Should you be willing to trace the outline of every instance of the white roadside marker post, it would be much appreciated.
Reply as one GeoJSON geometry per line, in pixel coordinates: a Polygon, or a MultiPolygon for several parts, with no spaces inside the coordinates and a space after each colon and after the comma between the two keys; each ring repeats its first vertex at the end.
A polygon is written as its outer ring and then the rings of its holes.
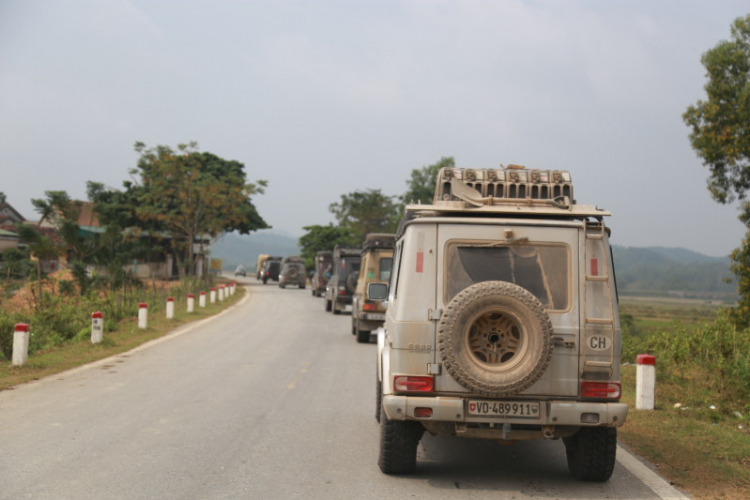
{"type": "Polygon", "coordinates": [[[103,312],[97,311],[92,313],[91,344],[97,344],[102,343],[103,339],[103,312]]]}
{"type": "Polygon", "coordinates": [[[655,356],[643,354],[637,356],[636,389],[636,409],[643,410],[653,410],[655,406],[655,356]]]}
{"type": "Polygon", "coordinates": [[[167,298],[166,311],[166,318],[169,319],[173,319],[174,317],[174,299],[173,297],[169,297],[167,298]]]}
{"type": "Polygon", "coordinates": [[[214,287],[212,287],[210,291],[210,303],[213,304],[216,302],[216,288],[214,287]]]}
{"type": "Polygon", "coordinates": [[[204,291],[200,291],[199,298],[199,307],[204,308],[206,307],[206,292],[204,291]]]}
{"type": "Polygon", "coordinates": [[[12,366],[22,366],[26,364],[28,359],[28,353],[30,334],[29,329],[29,325],[24,323],[19,323],[15,324],[12,358],[12,366]]]}
{"type": "Polygon", "coordinates": [[[218,299],[219,301],[223,301],[224,299],[224,294],[225,288],[223,284],[220,284],[218,287],[218,299]]]}
{"type": "Polygon", "coordinates": [[[188,294],[187,299],[187,312],[189,313],[193,313],[194,311],[194,294],[188,294]]]}
{"type": "Polygon", "coordinates": [[[143,302],[139,303],[138,324],[139,329],[146,329],[148,322],[148,316],[147,303],[143,302]]]}

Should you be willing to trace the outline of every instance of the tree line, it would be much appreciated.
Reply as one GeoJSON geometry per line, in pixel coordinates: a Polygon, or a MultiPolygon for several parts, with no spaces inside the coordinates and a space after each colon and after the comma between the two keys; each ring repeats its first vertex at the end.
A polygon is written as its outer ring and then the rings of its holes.
{"type": "Polygon", "coordinates": [[[105,282],[114,289],[135,278],[124,269],[135,261],[151,259],[168,254],[175,256],[180,277],[196,275],[196,256],[206,254],[212,240],[227,231],[237,231],[243,234],[269,227],[253,205],[252,198],[262,193],[267,184],[264,180],[248,182],[244,164],[237,161],[223,159],[211,153],[199,151],[196,142],[178,145],[176,149],[161,145],[150,147],[141,142],[135,142],[135,150],[139,155],[136,166],[128,171],[132,179],[124,182],[120,190],[107,188],[101,183],[90,180],[87,184],[87,195],[95,216],[83,221],[84,202],[72,199],[65,191],[45,191],[45,198],[31,200],[40,218],[37,225],[19,224],[15,229],[27,250],[12,249],[3,253],[6,278],[30,276],[38,282],[38,299],[42,298],[42,261],[65,257],[82,294],[86,293],[94,281],[105,282]],[[100,276],[94,276],[86,268],[91,265],[106,269],[100,276]],[[45,231],[42,224],[46,221],[57,229],[53,232],[45,231]],[[34,258],[35,265],[28,260],[29,255],[34,258]]]}
{"type": "Polygon", "coordinates": [[[437,175],[441,168],[455,167],[454,157],[443,157],[436,163],[412,170],[410,177],[407,181],[407,191],[401,195],[390,196],[377,189],[360,190],[341,195],[339,201],[329,204],[329,210],[334,216],[337,224],[307,226],[303,228],[306,232],[299,240],[299,246],[309,268],[312,268],[315,255],[318,251],[332,250],[337,245],[352,247],[359,247],[368,233],[395,233],[402,217],[406,205],[415,203],[428,204],[432,203],[437,175]]]}

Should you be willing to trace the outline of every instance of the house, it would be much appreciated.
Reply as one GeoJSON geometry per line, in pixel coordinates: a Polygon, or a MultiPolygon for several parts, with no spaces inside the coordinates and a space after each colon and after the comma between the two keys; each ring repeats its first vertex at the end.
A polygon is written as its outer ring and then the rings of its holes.
{"type": "Polygon", "coordinates": [[[3,201],[0,205],[0,229],[3,229],[7,231],[13,231],[16,223],[21,223],[25,222],[25,218],[8,203],[3,201]]]}

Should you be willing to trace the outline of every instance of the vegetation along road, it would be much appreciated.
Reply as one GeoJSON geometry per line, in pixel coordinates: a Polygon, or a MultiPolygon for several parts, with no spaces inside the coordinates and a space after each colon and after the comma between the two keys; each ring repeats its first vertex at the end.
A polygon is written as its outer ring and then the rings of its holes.
{"type": "Polygon", "coordinates": [[[184,329],[184,333],[140,349],[0,393],[0,500],[13,499],[213,499],[260,498],[278,499],[489,498],[595,498],[628,499],[679,498],[683,496],[621,448],[613,479],[603,484],[580,483],[569,476],[561,442],[534,442],[505,446],[486,441],[426,436],[420,446],[417,472],[410,476],[385,476],[377,467],[379,427],[374,417],[374,371],[375,345],[358,344],[350,333],[350,316],[325,313],[323,301],[310,296],[309,290],[285,290],[248,279],[249,297],[224,314],[184,329]]]}

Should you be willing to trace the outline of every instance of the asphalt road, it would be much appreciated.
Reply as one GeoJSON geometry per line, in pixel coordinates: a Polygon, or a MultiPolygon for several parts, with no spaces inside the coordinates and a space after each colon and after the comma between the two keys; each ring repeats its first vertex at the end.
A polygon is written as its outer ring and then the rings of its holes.
{"type": "Polygon", "coordinates": [[[250,298],[217,317],[183,328],[167,339],[86,367],[0,393],[0,499],[99,500],[176,499],[420,499],[526,499],[530,498],[617,499],[681,498],[678,493],[622,450],[613,477],[605,484],[585,484],[569,477],[562,442],[534,442],[505,446],[485,441],[425,436],[420,447],[417,473],[410,476],[388,477],[377,468],[379,427],[374,417],[375,344],[358,344],[350,332],[350,316],[325,313],[323,300],[311,297],[310,290],[283,289],[248,279],[250,298]]]}

